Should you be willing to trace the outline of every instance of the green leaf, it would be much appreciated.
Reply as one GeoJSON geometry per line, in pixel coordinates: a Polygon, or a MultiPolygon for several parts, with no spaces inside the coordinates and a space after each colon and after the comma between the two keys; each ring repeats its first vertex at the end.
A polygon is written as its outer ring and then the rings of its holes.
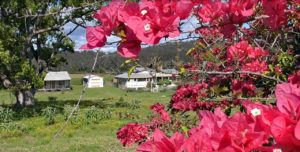
{"type": "Polygon", "coordinates": [[[185,68],[183,67],[181,67],[179,73],[182,74],[186,73],[187,72],[185,68]]]}
{"type": "Polygon", "coordinates": [[[124,63],[127,64],[131,63],[133,60],[131,59],[126,60],[124,63]]]}
{"type": "Polygon", "coordinates": [[[274,66],[271,64],[268,65],[268,66],[271,72],[274,72],[274,66]]]}
{"type": "Polygon", "coordinates": [[[188,56],[192,54],[194,52],[195,52],[196,49],[194,48],[192,48],[188,50],[186,54],[186,56],[188,56]]]}
{"type": "Polygon", "coordinates": [[[130,77],[130,76],[133,72],[135,70],[136,66],[133,66],[129,68],[128,73],[128,77],[130,77]]]}
{"type": "Polygon", "coordinates": [[[184,126],[181,126],[181,128],[185,134],[187,134],[189,130],[188,127],[184,126]]]}

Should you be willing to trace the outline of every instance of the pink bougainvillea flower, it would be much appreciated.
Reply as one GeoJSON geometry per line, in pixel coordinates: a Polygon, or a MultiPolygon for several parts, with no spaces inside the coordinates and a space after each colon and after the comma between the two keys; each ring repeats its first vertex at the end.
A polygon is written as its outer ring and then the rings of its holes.
{"type": "Polygon", "coordinates": [[[294,134],[295,135],[296,139],[300,141],[300,121],[299,119],[295,127],[294,134]]]}
{"type": "Polygon", "coordinates": [[[177,132],[178,133],[172,134],[174,135],[170,138],[166,136],[163,132],[158,129],[156,129],[153,134],[153,135],[152,139],[138,146],[137,151],[138,152],[182,152],[182,145],[184,144],[185,140],[185,139],[184,135],[177,132]]]}
{"type": "Polygon", "coordinates": [[[208,152],[213,152],[213,147],[210,139],[208,134],[204,131],[202,130],[198,130],[198,131],[192,134],[186,141],[183,146],[183,149],[187,152],[199,152],[203,151],[208,152]]]}
{"type": "Polygon", "coordinates": [[[235,150],[233,151],[241,151],[239,150],[245,151],[249,151],[253,150],[257,147],[261,147],[264,143],[268,143],[267,142],[268,137],[266,133],[259,130],[255,130],[254,126],[254,122],[252,118],[251,118],[247,115],[240,113],[235,113],[232,117],[227,120],[222,127],[222,130],[225,130],[225,134],[220,143],[219,150],[228,149],[226,148],[233,149],[235,150]]]}
{"type": "Polygon", "coordinates": [[[88,50],[101,47],[105,45],[106,41],[107,40],[103,30],[101,27],[97,26],[98,27],[87,27],[86,30],[86,34],[87,44],[84,45],[79,49],[88,50]]]}
{"type": "Polygon", "coordinates": [[[128,2],[123,6],[125,7],[121,7],[118,12],[118,20],[121,22],[126,23],[129,17],[132,16],[137,16],[143,13],[141,12],[140,11],[140,7],[138,3],[132,2],[128,2]]]}
{"type": "Polygon", "coordinates": [[[296,73],[289,75],[288,79],[289,83],[294,84],[298,87],[300,87],[300,71],[299,69],[296,73]]]}
{"type": "Polygon", "coordinates": [[[276,30],[278,29],[286,23],[287,18],[285,13],[285,9],[287,4],[287,0],[262,0],[262,4],[264,13],[264,15],[270,16],[269,17],[263,20],[264,25],[269,27],[272,29],[276,30]]]}
{"type": "Polygon", "coordinates": [[[249,45],[247,41],[242,41],[238,43],[229,47],[227,50],[227,61],[230,62],[235,61],[244,62],[248,55],[248,52],[250,52],[254,50],[254,48],[250,45],[249,45]]]}
{"type": "Polygon", "coordinates": [[[256,6],[257,0],[230,0],[229,3],[229,12],[232,13],[232,22],[236,24],[239,24],[245,22],[247,19],[247,17],[252,16],[254,12],[254,7],[256,6]]]}
{"type": "MultiPolygon", "coordinates": [[[[125,10],[126,5],[120,12],[119,18],[124,21],[127,26],[132,29],[139,40],[145,43],[150,44],[155,44],[159,43],[160,39],[163,37],[174,37],[179,36],[180,33],[178,29],[180,20],[180,16],[176,15],[176,4],[178,3],[166,1],[141,1],[138,6],[127,7],[125,10]],[[139,12],[137,13],[131,13],[133,12],[139,12]]],[[[179,14],[184,13],[179,9],[179,14]]]]}
{"type": "Polygon", "coordinates": [[[186,19],[190,16],[192,9],[193,8],[195,4],[191,1],[193,0],[180,0],[182,1],[177,1],[175,9],[176,9],[176,15],[180,17],[181,20],[186,19]]]}
{"type": "Polygon", "coordinates": [[[199,112],[199,118],[201,118],[201,123],[200,121],[199,127],[202,129],[210,136],[213,134],[215,127],[221,128],[223,124],[227,119],[227,116],[222,112],[220,108],[217,108],[213,114],[212,112],[203,110],[199,112]]]}
{"type": "Polygon", "coordinates": [[[194,3],[190,0],[178,1],[171,1],[161,0],[163,1],[158,0],[160,1],[155,1],[156,10],[157,8],[159,13],[163,18],[173,16],[178,17],[182,20],[187,18],[189,17],[193,7],[194,7],[194,3]]]}
{"type": "Polygon", "coordinates": [[[170,122],[171,120],[170,116],[169,115],[165,110],[165,109],[164,105],[160,104],[161,103],[157,103],[151,106],[151,110],[152,110],[156,113],[160,115],[161,120],[164,122],[170,122]]]}
{"type": "Polygon", "coordinates": [[[232,36],[236,31],[236,26],[233,24],[227,24],[225,25],[221,27],[220,26],[220,31],[224,36],[224,37],[228,38],[232,37],[232,36]]]}
{"type": "Polygon", "coordinates": [[[148,129],[146,125],[142,124],[132,123],[130,123],[128,124],[122,128],[117,132],[117,137],[121,142],[124,145],[122,146],[127,146],[137,142],[140,142],[146,139],[148,135],[148,129]]]}
{"type": "Polygon", "coordinates": [[[129,41],[121,42],[117,49],[118,49],[118,54],[125,58],[137,58],[141,50],[141,44],[140,46],[141,42],[138,40],[136,41],[129,41]]]}
{"type": "Polygon", "coordinates": [[[269,52],[265,50],[261,49],[263,48],[255,47],[253,51],[252,49],[251,52],[249,49],[248,56],[249,58],[253,59],[257,59],[263,57],[265,57],[269,55],[269,52]]]}
{"type": "Polygon", "coordinates": [[[198,108],[200,104],[200,102],[198,102],[198,98],[206,96],[206,88],[208,87],[206,83],[202,82],[203,83],[200,83],[192,85],[186,85],[179,87],[176,91],[176,93],[172,96],[171,103],[171,107],[178,110],[188,111],[189,110],[194,110],[198,108]]]}
{"type": "Polygon", "coordinates": [[[131,29],[124,25],[120,25],[118,28],[118,30],[115,30],[117,33],[122,39],[122,40],[117,49],[118,49],[118,54],[125,58],[137,58],[141,50],[141,41],[137,39],[137,38],[131,29]]]}
{"type": "Polygon", "coordinates": [[[289,83],[282,83],[284,84],[279,84],[276,86],[275,93],[277,101],[277,107],[279,110],[279,111],[292,117],[292,118],[296,118],[300,116],[300,88],[299,88],[296,86],[289,83]]]}
{"type": "Polygon", "coordinates": [[[110,35],[114,28],[116,28],[120,23],[118,19],[118,10],[122,8],[124,5],[124,1],[118,0],[114,0],[108,5],[103,7],[96,12],[94,13],[93,17],[100,21],[101,23],[101,25],[106,35],[110,35]]]}
{"type": "Polygon", "coordinates": [[[127,25],[134,31],[138,39],[148,44],[155,44],[159,43],[160,39],[161,39],[163,34],[160,32],[158,26],[154,24],[153,23],[152,21],[147,19],[143,20],[142,18],[135,16],[131,16],[128,20],[128,21],[127,25]]]}
{"type": "Polygon", "coordinates": [[[157,10],[155,8],[155,4],[154,2],[146,1],[142,1],[139,5],[133,4],[128,4],[128,6],[123,9],[120,10],[119,16],[120,20],[124,21],[124,22],[133,32],[139,40],[148,44],[157,44],[160,40],[163,34],[159,32],[159,28],[156,24],[156,20],[160,19],[159,18],[157,10]],[[133,13],[136,12],[138,13],[133,13]]]}
{"type": "Polygon", "coordinates": [[[252,72],[263,73],[267,71],[268,71],[268,66],[266,62],[264,61],[255,60],[255,61],[247,63],[242,66],[242,71],[248,71],[252,72]]]}
{"type": "Polygon", "coordinates": [[[252,96],[256,93],[254,91],[256,90],[256,86],[254,85],[253,81],[249,80],[247,81],[243,81],[235,79],[233,80],[232,81],[232,89],[235,95],[241,95],[252,96]]]}
{"type": "Polygon", "coordinates": [[[243,107],[246,109],[246,113],[253,116],[254,117],[262,115],[264,112],[265,111],[270,109],[273,107],[266,105],[262,104],[258,102],[254,102],[249,100],[244,100],[242,103],[243,107]]]}
{"type": "Polygon", "coordinates": [[[165,109],[165,106],[163,104],[157,103],[155,104],[150,107],[152,111],[153,110],[157,112],[159,112],[165,109]]]}
{"type": "Polygon", "coordinates": [[[222,16],[225,12],[224,13],[225,6],[226,4],[219,1],[214,1],[216,2],[211,2],[202,6],[198,12],[198,14],[204,23],[205,22],[211,22],[217,19],[222,16]]]}
{"type": "Polygon", "coordinates": [[[298,130],[294,130],[296,129],[293,122],[286,118],[281,116],[277,117],[272,121],[270,128],[272,135],[274,138],[278,146],[279,145],[283,150],[284,151],[292,151],[299,150],[300,146],[300,140],[295,136],[298,130]]]}
{"type": "Polygon", "coordinates": [[[268,138],[267,134],[261,130],[256,130],[254,126],[255,122],[250,116],[242,113],[235,113],[232,117],[228,118],[220,109],[216,109],[214,115],[211,111],[206,111],[200,112],[201,118],[200,127],[190,130],[190,138],[185,142],[192,142],[190,143],[185,143],[185,149],[193,149],[189,151],[193,151],[195,149],[202,150],[201,148],[209,149],[207,151],[225,151],[223,152],[231,151],[235,152],[240,151],[248,151],[255,150],[255,148],[259,147],[266,143],[268,138]],[[198,145],[204,146],[202,147],[196,145],[198,145]]]}

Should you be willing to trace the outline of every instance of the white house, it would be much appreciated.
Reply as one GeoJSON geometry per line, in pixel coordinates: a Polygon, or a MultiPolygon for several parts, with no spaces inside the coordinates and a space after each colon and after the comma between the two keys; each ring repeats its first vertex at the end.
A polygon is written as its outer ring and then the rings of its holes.
{"type": "Polygon", "coordinates": [[[103,84],[103,77],[98,76],[94,75],[87,75],[83,77],[83,84],[84,86],[87,85],[87,88],[97,88],[105,86],[103,84]]]}
{"type": "Polygon", "coordinates": [[[44,88],[41,90],[50,91],[55,91],[66,90],[70,90],[71,88],[71,78],[68,72],[66,71],[60,71],[56,72],[48,72],[45,77],[44,80],[44,88]]]}
{"type": "Polygon", "coordinates": [[[179,77],[178,73],[179,75],[179,72],[175,69],[162,69],[161,72],[157,72],[155,73],[155,77],[154,82],[157,83],[164,80],[169,80],[173,82],[178,81],[179,77]]]}
{"type": "Polygon", "coordinates": [[[160,82],[166,80],[168,80],[172,83],[168,86],[172,87],[177,86],[173,83],[176,82],[180,79],[179,78],[178,71],[174,69],[164,69],[160,71],[162,72],[156,72],[153,70],[147,70],[144,68],[136,68],[134,72],[129,76],[127,72],[114,76],[117,81],[117,86],[124,89],[133,89],[150,88],[151,90],[158,86],[156,85],[160,82]]]}
{"type": "Polygon", "coordinates": [[[131,89],[136,89],[147,88],[147,85],[153,83],[153,77],[149,71],[140,71],[142,72],[137,72],[131,73],[130,77],[127,72],[117,75],[114,77],[117,79],[117,83],[118,87],[122,88],[131,89]]]}

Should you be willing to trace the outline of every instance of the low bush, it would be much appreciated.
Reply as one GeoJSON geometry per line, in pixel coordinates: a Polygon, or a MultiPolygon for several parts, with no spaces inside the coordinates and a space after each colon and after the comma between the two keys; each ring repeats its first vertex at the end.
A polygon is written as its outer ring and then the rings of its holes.
{"type": "Polygon", "coordinates": [[[12,109],[8,108],[6,108],[0,107],[0,123],[8,123],[13,121],[14,115],[14,111],[12,109]]]}
{"type": "MultiPolygon", "coordinates": [[[[73,124],[80,124],[78,123],[82,122],[80,115],[80,113],[79,109],[78,109],[74,111],[70,119],[70,123],[73,124]]],[[[74,106],[69,105],[65,105],[64,107],[63,114],[65,121],[68,119],[74,108],[74,106]]]]}
{"type": "Polygon", "coordinates": [[[129,104],[129,108],[133,110],[135,109],[139,109],[140,107],[140,105],[141,101],[137,100],[132,100],[129,104]]]}
{"type": "Polygon", "coordinates": [[[96,106],[91,106],[91,107],[87,109],[84,113],[84,119],[86,124],[97,123],[99,123],[102,119],[101,115],[100,110],[95,107],[96,106]]]}
{"type": "Polygon", "coordinates": [[[129,103],[123,100],[125,99],[122,97],[120,97],[120,98],[115,104],[116,107],[129,107],[129,103]]]}
{"type": "Polygon", "coordinates": [[[170,85],[172,82],[171,81],[166,79],[167,80],[162,80],[157,83],[157,85],[170,85]]]}
{"type": "Polygon", "coordinates": [[[140,107],[140,105],[141,101],[137,100],[133,100],[130,102],[124,101],[124,98],[122,97],[115,103],[115,107],[128,107],[128,108],[133,110],[135,109],[139,109],[140,107]]]}
{"type": "Polygon", "coordinates": [[[46,108],[42,110],[43,112],[43,114],[46,126],[47,125],[51,125],[55,123],[55,117],[57,109],[54,107],[47,106],[46,108]]]}
{"type": "Polygon", "coordinates": [[[30,130],[30,128],[24,125],[18,123],[10,122],[8,123],[0,123],[0,129],[1,137],[3,138],[20,136],[25,133],[28,133],[30,130]]]}

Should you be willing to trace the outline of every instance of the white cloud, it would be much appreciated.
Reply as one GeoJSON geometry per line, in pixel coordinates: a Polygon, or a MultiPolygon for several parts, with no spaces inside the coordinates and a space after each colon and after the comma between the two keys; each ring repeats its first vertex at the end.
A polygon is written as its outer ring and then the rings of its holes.
{"type": "Polygon", "coordinates": [[[102,47],[100,50],[104,52],[109,53],[116,52],[117,51],[117,47],[113,46],[109,46],[107,47],[102,47]]]}

